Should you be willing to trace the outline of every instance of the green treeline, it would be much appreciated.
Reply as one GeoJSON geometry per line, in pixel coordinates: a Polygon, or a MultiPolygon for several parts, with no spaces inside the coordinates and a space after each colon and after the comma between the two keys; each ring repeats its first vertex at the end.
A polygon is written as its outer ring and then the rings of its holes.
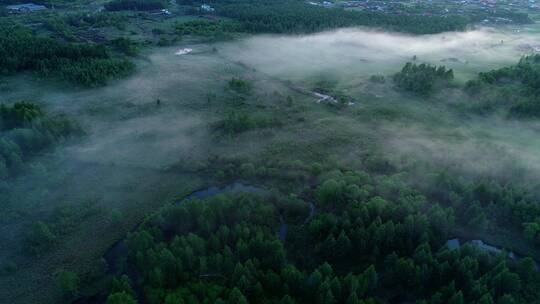
{"type": "Polygon", "coordinates": [[[157,10],[165,8],[166,2],[162,0],[114,0],[105,4],[105,8],[110,11],[130,10],[145,11],[153,10],[157,10]]]}
{"type": "Polygon", "coordinates": [[[540,117],[540,55],[539,54],[523,57],[516,65],[486,72],[480,73],[478,79],[469,81],[466,86],[466,90],[476,98],[480,98],[481,106],[484,111],[488,111],[502,108],[508,111],[510,116],[521,118],[536,118],[540,117]]]}
{"type": "Polygon", "coordinates": [[[440,204],[430,199],[434,193],[423,194],[395,177],[376,177],[363,172],[348,172],[334,171],[322,178],[313,193],[316,209],[313,217],[305,215],[305,220],[295,220],[285,217],[288,230],[284,242],[279,240],[280,218],[289,208],[296,209],[300,199],[295,198],[289,207],[287,200],[278,196],[234,195],[221,195],[204,201],[194,200],[168,207],[151,217],[135,232],[128,237],[128,263],[135,266],[138,274],[137,278],[119,277],[113,281],[109,303],[116,303],[118,297],[135,304],[135,289],[150,303],[374,303],[398,302],[437,303],[531,303],[540,297],[539,290],[540,274],[536,272],[533,260],[528,258],[510,262],[502,255],[491,255],[468,245],[452,251],[444,245],[454,228],[475,215],[473,211],[464,211],[457,198],[468,194],[473,202],[476,198],[481,212],[499,207],[484,207],[483,202],[492,199],[480,185],[459,192],[449,191],[456,202],[451,203],[441,198],[440,204]]]}
{"type": "Polygon", "coordinates": [[[423,63],[418,65],[408,62],[402,69],[401,71],[394,75],[393,80],[399,88],[419,94],[426,95],[432,92],[437,84],[447,83],[454,78],[453,71],[452,69],[447,69],[443,66],[438,67],[423,63]]]}
{"type": "Polygon", "coordinates": [[[113,58],[103,45],[64,43],[48,38],[38,37],[27,30],[15,25],[0,24],[0,74],[9,74],[25,71],[36,72],[43,77],[58,77],[67,81],[86,86],[97,86],[106,84],[108,80],[126,75],[132,72],[134,68],[134,64],[124,59],[113,58]]]}
{"type": "Polygon", "coordinates": [[[249,3],[239,2],[217,5],[217,14],[232,18],[242,23],[244,31],[255,33],[312,33],[341,27],[360,26],[380,27],[388,30],[418,34],[428,34],[449,31],[464,30],[469,21],[468,19],[460,16],[434,17],[415,15],[397,15],[384,13],[352,11],[336,8],[326,8],[309,5],[304,2],[292,1],[262,1],[256,5],[249,3]]]}
{"type": "MultiPolygon", "coordinates": [[[[463,89],[469,96],[461,106],[465,112],[471,112],[479,114],[486,114],[498,112],[504,116],[512,118],[540,118],[540,54],[522,57],[516,65],[506,67],[486,72],[479,73],[477,78],[467,82],[463,89]]],[[[433,66],[429,64],[416,64],[408,62],[401,70],[393,76],[393,81],[398,88],[422,95],[428,95],[451,83],[454,77],[453,70],[442,66],[433,66]]]]}
{"type": "Polygon", "coordinates": [[[0,104],[0,180],[15,175],[22,169],[25,162],[34,154],[51,147],[68,137],[82,133],[78,125],[68,118],[62,116],[52,117],[44,112],[38,105],[27,102],[18,102],[11,106],[0,104]]]}
{"type": "Polygon", "coordinates": [[[242,31],[241,23],[235,21],[227,20],[209,21],[211,20],[193,20],[191,21],[184,22],[175,24],[175,32],[179,35],[188,35],[205,37],[209,37],[215,40],[224,40],[231,37],[229,34],[242,31]]]}
{"type": "Polygon", "coordinates": [[[108,12],[102,11],[102,12],[90,14],[86,13],[76,13],[67,15],[63,18],[66,23],[72,26],[77,28],[92,27],[100,28],[109,26],[122,27],[125,22],[127,21],[127,17],[121,14],[113,12],[108,12]]]}

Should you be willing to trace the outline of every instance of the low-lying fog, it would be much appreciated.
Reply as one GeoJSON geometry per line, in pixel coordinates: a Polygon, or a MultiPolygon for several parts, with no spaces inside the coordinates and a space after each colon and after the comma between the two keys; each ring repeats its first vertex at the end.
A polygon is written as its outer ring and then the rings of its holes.
{"type": "MultiPolygon", "coordinates": [[[[225,89],[228,79],[250,73],[250,79],[266,78],[255,86],[259,98],[268,103],[275,89],[284,96],[288,94],[281,82],[273,82],[257,72],[304,85],[314,78],[325,76],[336,80],[339,85],[345,87],[357,84],[373,74],[392,75],[415,56],[417,60],[454,68],[458,77],[471,78],[477,72],[515,63],[521,56],[540,44],[540,35],[487,29],[422,36],[385,33],[363,29],[346,29],[306,36],[256,36],[239,41],[219,43],[214,45],[201,44],[152,49],[139,60],[137,74],[100,89],[84,90],[55,86],[30,80],[26,77],[12,78],[0,93],[0,102],[30,100],[46,105],[47,110],[69,113],[79,120],[88,133],[86,137],[45,157],[53,158],[47,172],[22,177],[10,184],[11,195],[17,203],[9,207],[24,209],[24,216],[11,223],[0,225],[0,243],[11,246],[0,246],[0,261],[14,259],[18,263],[23,259],[18,251],[28,224],[44,217],[60,202],[81,202],[85,196],[96,197],[107,210],[119,209],[125,212],[134,212],[154,202],[151,209],[161,205],[155,202],[178,194],[183,186],[194,179],[192,173],[169,173],[161,170],[182,161],[186,163],[202,160],[221,147],[214,139],[207,124],[221,117],[215,107],[226,102],[225,89]],[[183,55],[175,55],[179,48],[192,47],[193,52],[183,55]],[[209,95],[215,95],[213,104],[209,104],[209,95]]],[[[431,128],[428,123],[414,121],[407,125],[384,121],[384,128],[368,128],[359,120],[349,119],[353,124],[350,129],[385,137],[386,150],[394,156],[411,155],[420,159],[446,162],[459,161],[480,172],[490,168],[503,168],[495,164],[501,155],[509,155],[504,164],[514,162],[523,165],[540,163],[540,147],[535,126],[526,123],[501,120],[494,123],[488,118],[468,120],[462,124],[443,111],[437,113],[428,111],[427,116],[440,115],[448,127],[431,128]]],[[[36,276],[30,289],[55,283],[35,274],[38,266],[45,273],[50,273],[50,264],[21,266],[16,279],[0,276],[0,286],[13,286],[36,276]]],[[[283,140],[293,140],[303,131],[286,127],[277,130],[283,140]]],[[[99,233],[108,233],[105,227],[96,227],[95,234],[80,240],[91,244],[100,240],[99,233]]],[[[326,128],[322,131],[313,128],[314,137],[333,136],[333,130],[326,128]]],[[[8,287],[0,291],[0,297],[7,299],[25,296],[21,294],[13,295],[8,287]]],[[[88,259],[89,254],[69,252],[67,259],[88,259]]],[[[328,111],[321,113],[338,122],[343,113],[328,111]]],[[[410,106],[413,112],[425,111],[425,100],[410,106]]],[[[240,144],[223,149],[233,154],[242,149],[240,144]]],[[[257,143],[272,144],[271,140],[259,136],[257,143]]],[[[383,97],[371,104],[390,102],[383,97]]],[[[110,244],[95,245],[100,251],[110,244]]],[[[360,102],[351,112],[363,108],[360,102]]],[[[64,247],[68,252],[72,243],[67,242],[64,247]]],[[[258,150],[243,151],[244,156],[258,150]]],[[[391,82],[384,88],[391,92],[391,82]]],[[[320,107],[313,99],[313,107],[320,107]]]]}
{"type": "Polygon", "coordinates": [[[456,68],[457,76],[471,77],[474,73],[515,62],[523,54],[532,52],[535,47],[540,46],[540,35],[529,34],[516,30],[503,31],[486,28],[468,31],[419,36],[382,32],[359,28],[351,28],[305,36],[256,36],[238,43],[227,44],[219,50],[228,57],[245,63],[267,73],[292,80],[304,80],[305,76],[328,74],[344,79],[354,77],[393,73],[407,61],[411,61],[415,55],[418,61],[456,68]]]}
{"type": "Polygon", "coordinates": [[[391,75],[400,69],[403,64],[416,56],[418,61],[444,65],[454,68],[457,75],[472,77],[478,72],[515,63],[521,56],[540,44],[540,36],[522,32],[497,30],[486,28],[464,32],[417,36],[382,32],[359,28],[351,28],[305,36],[289,36],[259,35],[239,41],[220,43],[216,45],[217,53],[212,52],[212,46],[204,44],[188,45],[194,52],[184,55],[175,55],[178,47],[153,49],[139,66],[139,71],[135,76],[104,88],[85,90],[52,88],[31,82],[14,82],[10,92],[0,92],[0,101],[31,100],[47,104],[50,108],[76,115],[90,134],[81,145],[71,148],[75,157],[83,161],[137,165],[145,167],[161,168],[175,163],[180,157],[199,154],[193,150],[206,135],[207,122],[189,109],[207,99],[208,94],[221,91],[225,81],[243,69],[233,63],[240,62],[263,73],[285,80],[291,80],[303,83],[321,75],[334,79],[342,86],[351,86],[373,74],[391,75]],[[161,102],[161,107],[155,106],[158,98],[161,102]]]}
{"type": "MultiPolygon", "coordinates": [[[[241,62],[262,72],[280,79],[307,84],[321,78],[336,79],[339,87],[347,88],[348,92],[360,92],[356,88],[370,76],[375,74],[389,76],[398,71],[408,61],[426,62],[453,68],[458,81],[464,81],[475,77],[480,72],[515,64],[521,56],[540,51],[540,38],[536,24],[529,28],[481,28],[463,32],[453,32],[430,35],[414,36],[403,34],[383,32],[361,28],[351,28],[305,36],[290,36],[260,35],[238,42],[225,44],[219,48],[219,53],[234,61],[241,62]]],[[[421,114],[439,118],[396,124],[385,120],[382,135],[386,150],[391,157],[399,159],[403,154],[445,166],[458,166],[468,174],[507,174],[509,167],[531,169],[536,177],[540,172],[540,144],[537,138],[539,127],[537,123],[513,121],[494,117],[465,119],[453,115],[442,104],[432,104],[427,107],[438,106],[438,111],[421,114]],[[433,120],[445,122],[441,125],[434,124],[433,120]]],[[[426,101],[407,105],[411,111],[424,111],[426,105],[426,101]]],[[[453,103],[460,95],[450,95],[438,101],[453,103]]],[[[398,97],[393,100],[405,105],[411,96],[402,97],[398,97]]],[[[389,99],[385,97],[371,103],[389,104],[389,99]]]]}

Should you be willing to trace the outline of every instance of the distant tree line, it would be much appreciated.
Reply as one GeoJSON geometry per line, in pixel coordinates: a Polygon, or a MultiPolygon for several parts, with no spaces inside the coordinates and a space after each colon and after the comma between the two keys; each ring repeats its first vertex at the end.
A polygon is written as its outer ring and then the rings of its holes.
{"type": "Polygon", "coordinates": [[[65,43],[48,38],[38,37],[28,30],[12,24],[3,23],[0,27],[0,74],[8,74],[26,71],[35,72],[44,77],[56,77],[85,86],[95,86],[104,85],[108,80],[126,75],[132,72],[134,68],[134,64],[124,59],[114,58],[110,55],[105,46],[100,45],[65,43]]]}
{"type": "Polygon", "coordinates": [[[108,12],[103,11],[103,12],[89,14],[87,13],[77,13],[66,15],[64,18],[66,23],[70,25],[78,28],[87,27],[98,27],[96,28],[112,26],[121,27],[127,21],[127,17],[122,14],[118,13],[108,12]]]}
{"type": "Polygon", "coordinates": [[[190,21],[177,23],[175,27],[176,34],[183,36],[188,35],[204,37],[211,38],[214,40],[224,40],[231,37],[230,34],[236,32],[243,31],[240,23],[235,21],[227,20],[220,20],[216,21],[206,20],[194,20],[190,21]]]}
{"type": "Polygon", "coordinates": [[[380,27],[388,30],[418,34],[427,34],[443,32],[464,30],[469,22],[467,18],[459,16],[450,16],[444,17],[432,16],[387,14],[389,13],[351,11],[338,8],[326,8],[310,5],[302,1],[259,1],[255,6],[252,2],[236,1],[221,3],[216,3],[217,13],[223,16],[232,18],[242,23],[244,31],[255,33],[312,33],[341,27],[360,26],[380,27]]]}
{"type": "Polygon", "coordinates": [[[73,1],[71,0],[34,0],[30,1],[26,0],[0,0],[0,5],[6,5],[19,4],[32,3],[36,4],[43,5],[50,8],[53,7],[59,7],[68,5],[73,3],[73,1]]]}
{"type": "Polygon", "coordinates": [[[520,12],[504,11],[501,10],[492,12],[478,11],[472,10],[474,11],[467,11],[466,13],[472,21],[480,22],[486,19],[496,18],[500,18],[509,19],[512,23],[519,24],[529,24],[534,22],[527,13],[520,12]]]}
{"type": "Polygon", "coordinates": [[[164,9],[166,6],[166,1],[162,0],[113,0],[105,4],[105,8],[109,11],[131,10],[142,11],[146,11],[164,9]]]}

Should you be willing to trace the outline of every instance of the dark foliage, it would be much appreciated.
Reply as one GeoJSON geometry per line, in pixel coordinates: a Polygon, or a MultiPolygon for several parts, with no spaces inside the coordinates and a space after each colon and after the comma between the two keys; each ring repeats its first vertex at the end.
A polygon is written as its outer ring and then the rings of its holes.
{"type": "Polygon", "coordinates": [[[110,11],[130,10],[143,11],[157,10],[165,8],[166,2],[162,0],[114,0],[105,4],[105,8],[110,11]]]}
{"type": "Polygon", "coordinates": [[[237,20],[242,23],[244,31],[255,33],[312,33],[335,28],[353,26],[362,26],[379,27],[390,30],[420,34],[428,34],[465,29],[469,19],[457,16],[441,17],[433,17],[414,15],[397,15],[382,13],[350,11],[336,8],[332,9],[309,5],[303,2],[295,1],[262,1],[256,5],[240,1],[216,6],[218,14],[237,20]]]}
{"type": "Polygon", "coordinates": [[[231,33],[242,31],[240,23],[234,21],[214,20],[194,20],[176,24],[176,33],[183,36],[186,35],[190,35],[211,38],[214,40],[225,40],[231,38],[231,33]]]}
{"type": "Polygon", "coordinates": [[[49,38],[37,37],[29,31],[13,25],[3,24],[0,27],[0,74],[8,74],[26,71],[35,72],[44,77],[54,76],[86,86],[94,86],[103,85],[110,79],[127,75],[134,69],[134,65],[127,60],[112,58],[105,47],[100,45],[63,43],[49,38]]]}
{"type": "Polygon", "coordinates": [[[480,73],[478,79],[470,81],[466,84],[466,91],[470,93],[474,97],[478,98],[484,107],[491,107],[491,110],[502,108],[508,111],[510,116],[520,118],[535,118],[540,117],[540,55],[530,55],[522,58],[516,65],[486,72],[480,73]]]}
{"type": "Polygon", "coordinates": [[[438,67],[427,64],[419,64],[419,65],[408,62],[399,73],[395,74],[393,78],[394,81],[399,88],[419,94],[424,95],[431,94],[437,84],[447,83],[453,79],[453,69],[447,69],[443,66],[438,67]]]}
{"type": "Polygon", "coordinates": [[[139,52],[137,43],[132,40],[128,38],[120,37],[122,38],[118,38],[111,41],[111,45],[118,51],[123,53],[128,56],[136,56],[139,52]]]}
{"type": "Polygon", "coordinates": [[[65,18],[65,22],[70,25],[79,28],[90,27],[94,27],[98,28],[110,26],[120,27],[120,29],[127,20],[127,18],[121,14],[108,12],[100,12],[92,14],[84,13],[78,13],[67,15],[65,18]]]}
{"type": "Polygon", "coordinates": [[[18,102],[12,106],[0,105],[0,180],[16,174],[22,169],[24,162],[29,159],[32,155],[51,147],[68,137],[81,133],[80,128],[71,120],[65,117],[51,117],[45,114],[41,108],[36,104],[25,102],[18,102]]]}
{"type": "Polygon", "coordinates": [[[273,118],[267,118],[256,116],[249,115],[248,113],[241,111],[229,111],[222,120],[218,122],[215,126],[215,128],[228,135],[233,135],[247,131],[260,128],[264,128],[281,125],[277,119],[273,118]]]}

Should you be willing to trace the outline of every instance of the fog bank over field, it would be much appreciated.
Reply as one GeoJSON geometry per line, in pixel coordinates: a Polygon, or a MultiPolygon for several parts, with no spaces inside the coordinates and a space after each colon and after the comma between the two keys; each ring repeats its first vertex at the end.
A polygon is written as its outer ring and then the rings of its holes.
{"type": "Polygon", "coordinates": [[[395,33],[383,32],[360,28],[350,28],[306,36],[256,36],[237,43],[226,44],[220,49],[221,53],[234,60],[240,61],[264,72],[291,80],[300,80],[307,76],[324,74],[346,79],[353,77],[395,73],[407,61],[411,61],[415,55],[418,61],[441,65],[456,69],[456,76],[470,78],[478,71],[486,70],[514,63],[522,55],[530,52],[532,47],[540,45],[540,35],[482,28],[465,32],[454,32],[431,35],[413,36],[395,33]]]}
{"type": "Polygon", "coordinates": [[[399,163],[401,157],[405,155],[411,159],[431,163],[442,169],[447,168],[469,176],[482,177],[487,176],[518,180],[536,180],[540,175],[540,141],[538,137],[538,126],[526,123],[495,121],[490,122],[480,119],[474,122],[467,122],[460,126],[456,125],[452,127],[438,128],[419,124],[406,126],[389,124],[381,129],[385,135],[383,141],[385,148],[385,152],[390,159],[394,159],[395,163],[399,163]]]}
{"type": "Polygon", "coordinates": [[[58,148],[57,153],[77,162],[88,163],[98,163],[102,165],[124,165],[160,169],[171,165],[182,159],[201,155],[201,151],[194,151],[195,147],[205,141],[208,136],[206,129],[208,122],[190,109],[190,105],[204,103],[209,90],[220,89],[222,84],[215,80],[220,76],[219,67],[223,60],[204,55],[192,55],[188,58],[173,55],[176,48],[161,48],[146,55],[139,62],[138,71],[131,77],[102,88],[88,89],[57,87],[27,79],[23,77],[11,79],[8,85],[10,89],[0,95],[0,101],[9,103],[21,100],[30,100],[43,104],[49,112],[70,114],[83,126],[86,134],[80,141],[65,148],[58,148]]]}
{"type": "Polygon", "coordinates": [[[239,42],[223,44],[219,49],[221,55],[283,80],[288,80],[309,86],[318,79],[335,80],[338,88],[344,88],[354,98],[358,98],[360,108],[396,106],[395,111],[406,110],[413,114],[415,120],[399,121],[381,121],[381,127],[376,132],[386,154],[398,164],[401,157],[406,156],[413,160],[425,161],[441,167],[451,167],[464,174],[476,176],[500,176],[521,174],[520,178],[534,178],[540,176],[540,143],[538,139],[538,123],[523,121],[515,121],[496,116],[483,117],[479,116],[466,117],[446,106],[464,101],[459,90],[450,90],[440,93],[435,100],[418,101],[418,97],[392,90],[393,84],[389,81],[377,90],[381,98],[362,98],[362,94],[376,93],[365,86],[367,77],[375,74],[389,76],[399,71],[404,64],[416,57],[416,61],[453,68],[458,82],[475,78],[477,73],[515,64],[521,56],[531,54],[540,44],[540,36],[524,29],[499,28],[495,29],[486,27],[464,32],[452,32],[430,35],[415,36],[357,28],[344,29],[305,36],[256,36],[239,42]]]}

